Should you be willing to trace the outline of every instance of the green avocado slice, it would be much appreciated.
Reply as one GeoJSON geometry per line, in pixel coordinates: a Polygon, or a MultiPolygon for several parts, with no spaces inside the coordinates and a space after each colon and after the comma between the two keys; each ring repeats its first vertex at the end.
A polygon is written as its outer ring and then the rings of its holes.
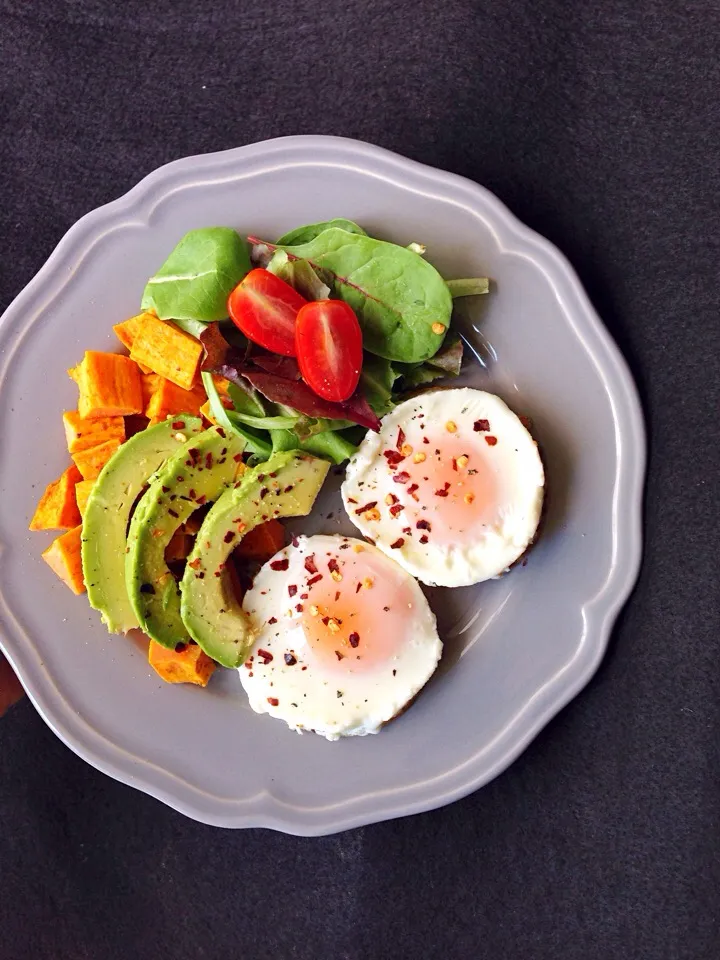
{"type": "Polygon", "coordinates": [[[141,628],[153,639],[169,649],[189,640],[180,615],[180,596],[178,586],[165,560],[165,548],[176,530],[199,507],[218,498],[228,486],[232,485],[238,472],[244,441],[216,426],[191,439],[163,465],[137,506],[129,530],[125,560],[125,579],[128,594],[141,628]]]}
{"type": "Polygon", "coordinates": [[[183,414],[140,432],[121,445],[102,470],[93,487],[85,509],[81,541],[81,554],[83,573],[90,605],[101,613],[102,619],[111,633],[126,632],[139,625],[126,590],[124,565],[128,522],[133,504],[155,471],[191,436],[203,431],[201,418],[183,414]]]}
{"type": "Polygon", "coordinates": [[[275,453],[269,460],[246,473],[240,485],[225,491],[210,510],[198,534],[194,548],[188,560],[182,583],[181,614],[188,633],[208,655],[224,666],[234,668],[243,662],[253,641],[251,629],[246,615],[233,596],[223,572],[229,554],[252,528],[272,518],[308,515],[330,467],[329,462],[294,452],[275,453]]]}

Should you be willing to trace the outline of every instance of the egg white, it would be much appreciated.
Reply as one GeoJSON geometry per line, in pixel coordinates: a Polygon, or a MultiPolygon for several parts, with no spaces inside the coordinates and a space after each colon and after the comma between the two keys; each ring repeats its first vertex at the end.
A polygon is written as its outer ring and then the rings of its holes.
{"type": "MultiPolygon", "coordinates": [[[[544,469],[536,444],[525,426],[498,396],[479,390],[460,388],[432,391],[403,402],[384,418],[379,433],[369,432],[348,465],[341,493],[345,508],[354,525],[383,551],[425,584],[453,587],[471,585],[500,575],[521,557],[535,536],[541,515],[544,491],[544,469]],[[418,509],[409,498],[407,484],[394,483],[394,475],[412,460],[413,454],[391,469],[385,454],[398,448],[398,435],[414,451],[426,451],[430,457],[451,439],[465,444],[473,465],[479,458],[497,486],[499,497],[491,515],[476,519],[468,506],[466,526],[456,529],[453,542],[440,542],[431,534],[425,535],[426,543],[420,541],[425,532],[409,526],[407,509],[393,516],[385,498],[395,498],[404,508],[418,509]],[[362,510],[368,502],[378,504],[375,510],[362,510]],[[487,422],[488,430],[478,428],[487,422]]],[[[431,525],[441,521],[445,502],[425,490],[422,506],[431,525]]]]}
{"type": "MultiPolygon", "coordinates": [[[[365,542],[337,536],[299,537],[262,567],[242,604],[249,617],[256,639],[245,665],[238,670],[252,709],[281,719],[298,732],[313,731],[329,739],[374,734],[408,705],[434,672],[442,651],[435,618],[418,584],[390,559],[365,542]],[[313,657],[294,601],[308,590],[305,559],[312,555],[325,564],[332,556],[342,563],[365,554],[380,572],[401,579],[411,598],[401,609],[387,611],[387,630],[401,630],[406,640],[390,659],[360,671],[350,654],[337,669],[328,669],[313,657]],[[277,569],[287,559],[287,570],[277,569]],[[292,585],[292,601],[287,588],[292,585]]],[[[366,604],[375,603],[373,590],[368,588],[356,602],[366,604]]]]}

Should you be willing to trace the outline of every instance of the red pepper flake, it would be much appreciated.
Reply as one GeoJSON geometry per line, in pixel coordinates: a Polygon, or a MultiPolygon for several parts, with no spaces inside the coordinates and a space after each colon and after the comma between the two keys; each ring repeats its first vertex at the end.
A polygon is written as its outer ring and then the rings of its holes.
{"type": "Polygon", "coordinates": [[[412,483],[408,488],[408,492],[413,499],[419,502],[419,499],[416,494],[416,492],[419,488],[419,485],[416,483],[412,483]]]}
{"type": "Polygon", "coordinates": [[[304,609],[303,604],[299,603],[298,603],[295,608],[298,613],[302,613],[304,609]]]}
{"type": "Polygon", "coordinates": [[[322,621],[323,625],[328,626],[330,620],[330,616],[324,616],[323,618],[322,616],[322,621]]]}
{"type": "Polygon", "coordinates": [[[288,557],[273,561],[270,564],[271,569],[275,571],[283,571],[288,570],[289,562],[288,557]]]}
{"type": "Polygon", "coordinates": [[[267,701],[271,706],[277,707],[279,704],[279,699],[273,697],[269,697],[268,696],[267,701]]]}
{"type": "Polygon", "coordinates": [[[412,531],[410,526],[403,528],[403,530],[402,532],[408,535],[411,535],[412,531]]]}
{"type": "Polygon", "coordinates": [[[217,425],[216,430],[217,434],[223,439],[225,439],[226,438],[226,434],[223,428],[217,425]]]}
{"type": "Polygon", "coordinates": [[[391,549],[400,549],[404,544],[406,540],[402,537],[398,537],[394,542],[390,544],[391,549]]]}
{"type": "Polygon", "coordinates": [[[328,570],[332,573],[339,573],[340,571],[339,564],[335,558],[331,558],[328,562],[328,570]]]}
{"type": "Polygon", "coordinates": [[[259,649],[257,652],[258,657],[263,660],[263,664],[266,665],[271,662],[274,658],[272,653],[263,649],[259,649]]]}
{"type": "Polygon", "coordinates": [[[305,570],[312,575],[313,574],[317,573],[317,567],[315,563],[315,558],[313,554],[306,557],[304,561],[305,570]]]}
{"type": "Polygon", "coordinates": [[[497,437],[490,435],[489,435],[484,438],[486,442],[489,446],[493,446],[497,444],[497,437]]]}
{"type": "Polygon", "coordinates": [[[359,644],[360,640],[359,634],[356,632],[352,632],[349,636],[348,640],[351,647],[353,648],[357,648],[359,644]]]}
{"type": "Polygon", "coordinates": [[[392,505],[398,503],[398,497],[392,493],[389,493],[386,498],[385,502],[389,505],[392,505]]]}
{"type": "Polygon", "coordinates": [[[175,511],[169,508],[168,512],[170,515],[177,519],[179,518],[179,514],[175,511]]]}
{"type": "Polygon", "coordinates": [[[294,597],[296,595],[297,591],[297,585],[293,584],[289,584],[288,587],[288,593],[290,597],[294,597]]]}
{"type": "Polygon", "coordinates": [[[361,507],[355,510],[355,515],[361,515],[369,510],[374,509],[377,505],[377,501],[372,501],[361,507]]]}
{"type": "Polygon", "coordinates": [[[198,569],[201,565],[201,560],[199,557],[189,562],[189,566],[194,569],[198,569]]]}
{"type": "Polygon", "coordinates": [[[188,491],[188,495],[191,500],[195,500],[197,495],[195,490],[193,489],[195,488],[192,488],[188,491]]]}
{"type": "Polygon", "coordinates": [[[269,617],[268,623],[269,625],[273,625],[277,623],[277,618],[273,616],[270,619],[269,617]]]}
{"type": "Polygon", "coordinates": [[[242,458],[242,454],[238,453],[233,456],[233,460],[236,462],[241,462],[242,458]]]}
{"type": "Polygon", "coordinates": [[[452,458],[452,467],[453,471],[457,472],[458,470],[457,460],[456,458],[452,458]]]}
{"type": "Polygon", "coordinates": [[[172,424],[172,429],[179,430],[184,429],[185,425],[184,421],[177,420],[179,421],[174,421],[172,424]]]}
{"type": "Polygon", "coordinates": [[[195,498],[195,500],[196,504],[201,506],[205,503],[207,499],[206,495],[202,495],[199,497],[195,498]]]}
{"type": "Polygon", "coordinates": [[[392,469],[402,462],[405,458],[399,451],[389,449],[382,452],[387,461],[388,467],[392,469]]]}
{"type": "Polygon", "coordinates": [[[269,491],[268,488],[262,488],[259,495],[260,499],[264,499],[267,495],[269,491]]]}
{"type": "Polygon", "coordinates": [[[401,426],[398,431],[398,435],[396,445],[398,451],[400,451],[406,440],[406,436],[401,426]]]}
{"type": "Polygon", "coordinates": [[[162,492],[164,493],[168,493],[170,489],[170,488],[166,486],[162,486],[162,492]]]}
{"type": "Polygon", "coordinates": [[[533,423],[530,417],[523,415],[519,415],[519,419],[521,423],[527,430],[531,430],[533,423]]]}
{"type": "Polygon", "coordinates": [[[323,574],[318,573],[307,581],[308,588],[323,579],[323,574]]]}
{"type": "Polygon", "coordinates": [[[424,535],[420,537],[420,541],[419,542],[424,545],[428,543],[428,539],[430,539],[425,535],[424,535]]]}
{"type": "Polygon", "coordinates": [[[297,659],[292,653],[286,652],[284,655],[284,660],[287,665],[291,666],[297,664],[297,659]]]}
{"type": "Polygon", "coordinates": [[[356,594],[359,592],[362,587],[362,582],[360,581],[359,580],[356,586],[356,594]]]}
{"type": "Polygon", "coordinates": [[[424,519],[421,519],[416,522],[416,528],[424,530],[431,531],[431,526],[430,522],[424,519]]]}
{"type": "Polygon", "coordinates": [[[210,470],[212,468],[213,460],[213,456],[211,452],[207,452],[205,459],[205,463],[206,469],[210,470]]]}
{"type": "Polygon", "coordinates": [[[353,504],[357,504],[358,501],[356,499],[349,497],[348,498],[348,502],[349,502],[353,504]]]}
{"type": "Polygon", "coordinates": [[[443,488],[435,491],[435,495],[441,497],[447,497],[450,485],[447,481],[443,488]]]}
{"type": "Polygon", "coordinates": [[[339,661],[343,659],[344,659],[344,654],[337,650],[335,650],[335,654],[338,660],[339,661]]]}
{"type": "Polygon", "coordinates": [[[475,422],[473,428],[475,432],[485,432],[489,431],[490,427],[489,421],[486,419],[480,419],[475,422]]]}
{"type": "Polygon", "coordinates": [[[404,510],[404,505],[397,503],[390,507],[389,511],[392,516],[397,516],[400,512],[404,510]]]}
{"type": "Polygon", "coordinates": [[[424,435],[422,439],[424,444],[429,444],[430,442],[428,437],[424,435]]]}
{"type": "Polygon", "coordinates": [[[230,531],[227,531],[224,537],[224,542],[227,543],[231,543],[234,538],[235,538],[235,534],[233,531],[229,530],[230,531]]]}
{"type": "Polygon", "coordinates": [[[336,591],[334,601],[337,603],[340,597],[340,591],[336,591]]]}
{"type": "Polygon", "coordinates": [[[199,572],[201,573],[196,574],[196,578],[199,579],[204,579],[205,575],[205,573],[203,572],[199,572]]]}
{"type": "Polygon", "coordinates": [[[395,474],[393,478],[394,482],[403,484],[407,482],[410,478],[410,474],[403,470],[402,472],[395,474]]]}

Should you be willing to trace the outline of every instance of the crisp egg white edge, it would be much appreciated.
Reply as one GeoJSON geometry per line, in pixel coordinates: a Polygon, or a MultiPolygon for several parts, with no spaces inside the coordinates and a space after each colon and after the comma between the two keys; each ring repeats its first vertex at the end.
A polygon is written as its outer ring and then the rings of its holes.
{"type": "MultiPolygon", "coordinates": [[[[545,480],[544,467],[536,443],[517,415],[495,394],[470,388],[437,388],[404,401],[382,419],[380,432],[368,431],[358,450],[349,461],[341,491],[344,508],[351,522],[384,553],[423,583],[432,586],[455,587],[471,585],[501,576],[522,556],[535,537],[542,513],[545,480]],[[509,536],[503,531],[490,531],[474,545],[470,558],[452,545],[420,544],[416,538],[406,538],[402,547],[391,548],[403,524],[398,522],[386,538],[379,522],[371,522],[356,514],[348,498],[369,500],[373,489],[372,473],[375,468],[388,469],[381,451],[394,447],[399,427],[408,430],[408,425],[419,411],[425,414],[426,423],[433,421],[439,430],[446,421],[452,420],[458,424],[475,419],[488,419],[492,425],[498,418],[513,431],[514,440],[523,447],[519,459],[527,458],[536,474],[527,501],[525,522],[509,536]]],[[[395,488],[393,492],[399,496],[402,491],[395,488]]]]}
{"type": "MultiPolygon", "coordinates": [[[[282,658],[289,638],[275,637],[276,629],[287,621],[295,621],[292,641],[294,649],[299,652],[304,641],[299,635],[302,630],[294,613],[288,618],[288,604],[285,600],[279,613],[273,589],[281,584],[284,591],[293,573],[292,556],[301,564],[304,557],[332,544],[348,543],[361,545],[364,550],[373,551],[372,545],[349,537],[319,534],[311,537],[295,537],[295,545],[289,544],[263,565],[243,601],[243,608],[250,619],[255,639],[248,656],[256,658],[259,648],[273,653],[273,660],[267,673],[267,684],[259,682],[244,665],[238,668],[241,683],[247,695],[251,708],[258,714],[267,714],[283,721],[297,733],[315,733],[332,742],[346,737],[376,734],[388,723],[403,713],[418,695],[434,673],[441,658],[443,645],[437,632],[437,619],[417,581],[404,571],[413,594],[413,615],[422,617],[426,637],[433,635],[426,648],[427,660],[424,670],[411,682],[400,676],[401,664],[397,667],[399,677],[393,680],[395,699],[389,700],[386,708],[372,717],[366,716],[343,727],[324,725],[318,720],[306,725],[297,708],[288,708],[289,698],[283,698],[277,706],[268,703],[268,693],[281,691],[279,686],[269,687],[270,675],[277,673],[294,678],[300,664],[287,665],[282,658]],[[290,562],[287,574],[280,577],[270,564],[287,557],[290,562]],[[270,627],[266,621],[275,616],[278,622],[270,627]]],[[[356,685],[366,681],[372,684],[373,672],[362,672],[356,685]]],[[[392,557],[383,556],[383,560],[392,562],[402,570],[392,557]]],[[[401,657],[389,662],[401,661],[401,657]]]]}

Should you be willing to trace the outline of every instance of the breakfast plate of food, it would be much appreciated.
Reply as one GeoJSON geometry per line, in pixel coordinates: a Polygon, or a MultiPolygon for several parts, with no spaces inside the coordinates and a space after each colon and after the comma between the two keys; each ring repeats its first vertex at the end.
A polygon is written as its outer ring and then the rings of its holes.
{"type": "Polygon", "coordinates": [[[6,425],[0,463],[0,645],[44,719],[71,748],[101,770],[206,823],[317,835],[437,807],[477,789],[502,770],[593,675],[639,569],[645,442],[639,403],[630,375],[565,259],[481,187],[368,145],[327,137],[292,137],[175,162],[154,172],[125,196],[87,215],[72,228],[39,273],[7,310],[0,325],[0,402],[6,425]]]}

